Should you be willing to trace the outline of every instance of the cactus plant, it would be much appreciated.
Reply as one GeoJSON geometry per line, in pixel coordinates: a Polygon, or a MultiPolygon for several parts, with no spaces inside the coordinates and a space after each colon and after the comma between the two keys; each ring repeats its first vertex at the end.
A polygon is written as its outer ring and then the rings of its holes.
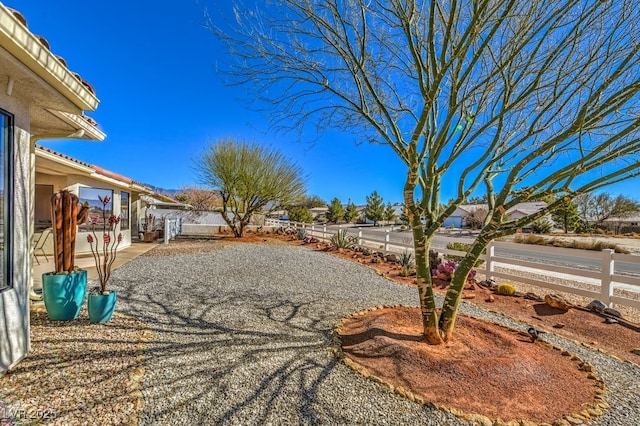
{"type": "Polygon", "coordinates": [[[307,235],[307,232],[305,228],[298,228],[297,231],[297,239],[300,240],[304,240],[307,235]]]}
{"type": "Polygon", "coordinates": [[[514,295],[516,291],[514,286],[511,284],[505,283],[501,283],[497,288],[496,292],[501,295],[505,295],[512,296],[514,295]]]}
{"type": "Polygon", "coordinates": [[[72,272],[75,267],[75,245],[78,221],[83,222],[88,218],[89,205],[79,205],[78,197],[66,190],[53,194],[51,199],[52,207],[52,230],[54,242],[54,257],[56,273],[72,272]]]}
{"type": "Polygon", "coordinates": [[[342,248],[346,249],[351,248],[357,244],[357,238],[353,236],[348,235],[346,230],[341,229],[334,235],[330,239],[330,243],[333,247],[337,249],[342,248]]]}
{"type": "Polygon", "coordinates": [[[53,195],[51,199],[52,207],[52,232],[54,239],[54,255],[55,271],[42,275],[43,297],[48,316],[52,320],[68,321],[78,317],[86,292],[87,272],[79,270],[74,266],[75,254],[75,245],[78,221],[84,222],[88,215],[89,205],[79,206],[78,197],[66,191],[62,191],[53,195]]]}

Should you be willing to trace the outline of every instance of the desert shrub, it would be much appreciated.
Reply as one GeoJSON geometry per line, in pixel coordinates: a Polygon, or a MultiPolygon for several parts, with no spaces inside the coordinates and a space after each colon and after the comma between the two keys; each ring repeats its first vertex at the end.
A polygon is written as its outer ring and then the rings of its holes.
{"type": "Polygon", "coordinates": [[[412,253],[408,252],[409,251],[404,251],[399,259],[399,263],[401,267],[400,275],[404,277],[408,277],[413,273],[415,266],[415,262],[414,262],[412,253]]]}
{"type": "Polygon", "coordinates": [[[303,240],[304,245],[305,244],[314,243],[318,243],[319,241],[320,240],[316,237],[311,235],[306,235],[303,240]]]}
{"type": "Polygon", "coordinates": [[[531,231],[537,234],[546,234],[550,232],[552,228],[552,224],[546,219],[539,219],[531,223],[531,231]]]}
{"type": "Polygon", "coordinates": [[[505,283],[498,285],[497,290],[496,290],[498,294],[503,295],[513,296],[515,293],[515,287],[511,284],[505,283]]]}
{"type": "Polygon", "coordinates": [[[330,244],[335,248],[342,248],[346,249],[351,248],[357,244],[357,238],[353,236],[348,235],[346,230],[342,229],[330,238],[330,244]]]}
{"type": "Polygon", "coordinates": [[[307,230],[304,228],[299,228],[297,231],[297,239],[300,240],[304,240],[307,235],[307,230]]]}
{"type": "MultiPolygon", "coordinates": [[[[446,248],[450,250],[454,250],[468,253],[471,248],[471,244],[459,242],[454,242],[447,243],[446,248]]],[[[457,262],[460,262],[465,257],[461,256],[452,255],[448,254],[447,258],[457,262]]],[[[477,267],[483,263],[483,261],[479,259],[475,262],[474,267],[477,267]]],[[[486,253],[486,249],[483,250],[483,254],[486,253]]]]}
{"type": "Polygon", "coordinates": [[[429,250],[429,263],[430,267],[432,270],[437,269],[438,265],[442,264],[442,260],[439,255],[437,251],[431,250],[429,250]]]}
{"type": "Polygon", "coordinates": [[[569,248],[586,250],[601,251],[604,249],[613,249],[615,252],[620,253],[628,254],[629,250],[615,244],[604,241],[586,240],[581,240],[577,239],[573,240],[564,240],[555,238],[550,239],[533,235],[520,236],[519,235],[514,238],[515,242],[519,243],[540,245],[557,247],[562,248],[569,248]]]}

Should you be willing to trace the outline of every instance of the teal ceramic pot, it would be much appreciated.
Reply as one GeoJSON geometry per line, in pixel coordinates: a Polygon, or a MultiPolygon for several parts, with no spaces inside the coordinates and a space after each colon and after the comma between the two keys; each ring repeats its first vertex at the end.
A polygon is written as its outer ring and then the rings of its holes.
{"type": "Polygon", "coordinates": [[[116,299],[116,291],[111,291],[108,295],[96,294],[89,294],[88,299],[88,310],[89,318],[91,323],[107,323],[111,318],[115,309],[116,299]]]}
{"type": "Polygon", "coordinates": [[[72,320],[78,317],[84,298],[86,292],[87,280],[87,271],[80,271],[67,274],[42,274],[43,297],[46,310],[50,319],[56,321],[67,321],[72,320]]]}

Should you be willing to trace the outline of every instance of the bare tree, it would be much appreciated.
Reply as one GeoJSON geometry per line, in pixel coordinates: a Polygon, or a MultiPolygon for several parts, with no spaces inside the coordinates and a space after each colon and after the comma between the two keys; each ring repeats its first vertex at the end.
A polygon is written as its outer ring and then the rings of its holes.
{"type": "Polygon", "coordinates": [[[638,213],[640,209],[640,203],[622,195],[614,196],[607,192],[603,192],[596,194],[586,193],[576,197],[577,206],[577,210],[582,220],[599,225],[600,225],[606,220],[612,218],[626,218],[638,213]]]}
{"type": "Polygon", "coordinates": [[[479,206],[471,209],[468,213],[463,216],[463,225],[467,226],[474,230],[482,228],[482,226],[489,213],[487,209],[479,206]]]}
{"type": "Polygon", "coordinates": [[[403,191],[406,211],[414,238],[418,289],[426,341],[437,345],[451,337],[466,276],[490,239],[509,234],[548,213],[557,203],[532,215],[502,223],[503,214],[517,203],[553,197],[561,201],[638,174],[640,62],[639,9],[632,0],[536,0],[528,1],[506,0],[277,0],[248,11],[238,4],[231,27],[210,15],[209,27],[230,50],[229,66],[223,70],[233,83],[250,85],[256,104],[270,112],[275,126],[303,131],[308,124],[320,130],[331,127],[358,134],[358,138],[388,145],[406,165],[407,173],[403,191]],[[476,190],[487,194],[488,215],[475,242],[459,266],[439,313],[435,301],[427,255],[435,231],[476,190]],[[455,190],[452,202],[441,206],[441,193],[444,184],[455,190]]]}
{"type": "Polygon", "coordinates": [[[196,210],[211,211],[222,206],[222,202],[215,191],[196,187],[186,187],[181,189],[179,193],[174,196],[177,201],[191,205],[196,210]]]}
{"type": "Polygon", "coordinates": [[[215,189],[219,194],[222,201],[222,216],[236,237],[242,237],[245,228],[251,221],[252,216],[261,213],[263,208],[271,203],[273,208],[290,205],[300,200],[305,192],[301,169],[290,162],[277,150],[228,139],[222,139],[216,143],[209,145],[195,161],[195,169],[202,183],[215,189]]]}

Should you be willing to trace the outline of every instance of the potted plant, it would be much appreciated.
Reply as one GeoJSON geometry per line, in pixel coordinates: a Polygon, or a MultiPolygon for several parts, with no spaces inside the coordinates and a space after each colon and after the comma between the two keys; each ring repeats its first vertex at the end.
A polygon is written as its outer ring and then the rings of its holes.
{"type": "Polygon", "coordinates": [[[111,273],[112,266],[116,258],[118,247],[122,240],[122,233],[116,233],[120,218],[112,214],[107,215],[106,205],[111,201],[110,197],[97,196],[102,204],[102,213],[91,218],[91,231],[87,236],[98,274],[99,286],[91,289],[88,298],[88,310],[89,318],[92,323],[105,323],[110,320],[115,309],[116,299],[116,291],[106,289],[111,273]]]}
{"type": "Polygon", "coordinates": [[[74,266],[75,254],[75,244],[78,221],[85,222],[88,213],[89,205],[80,206],[77,196],[66,190],[54,194],[51,199],[52,205],[52,232],[54,240],[54,254],[55,272],[42,274],[43,297],[47,314],[51,320],[68,321],[78,317],[86,292],[87,272],[74,266]]]}
{"type": "Polygon", "coordinates": [[[151,213],[146,216],[145,215],[144,232],[144,242],[153,242],[157,240],[158,236],[155,230],[155,216],[151,213]]]}

